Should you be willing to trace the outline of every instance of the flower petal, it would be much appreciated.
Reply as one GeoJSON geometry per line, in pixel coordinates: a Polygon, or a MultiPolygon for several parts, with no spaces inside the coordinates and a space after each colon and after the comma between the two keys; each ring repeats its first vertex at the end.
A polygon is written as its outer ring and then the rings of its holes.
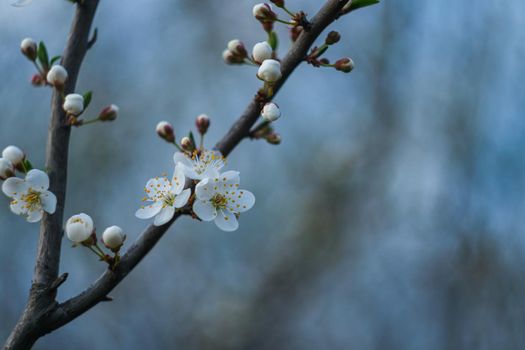
{"type": "Polygon", "coordinates": [[[173,206],[176,208],[180,208],[186,205],[191,194],[191,189],[188,188],[180,193],[180,194],[176,196],[174,201],[173,206]]]}
{"type": "Polygon", "coordinates": [[[215,219],[215,223],[221,230],[226,231],[236,231],[239,225],[237,220],[234,214],[228,210],[220,210],[215,219]]]}
{"type": "Polygon", "coordinates": [[[211,203],[207,200],[202,200],[196,199],[193,205],[193,210],[195,213],[201,220],[206,221],[210,221],[214,219],[217,215],[217,211],[216,210],[211,203]]]}
{"type": "Polygon", "coordinates": [[[27,174],[25,179],[28,185],[34,189],[40,192],[42,192],[48,189],[49,187],[49,179],[48,175],[44,172],[38,169],[31,169],[27,174]]]}
{"type": "Polygon", "coordinates": [[[162,209],[157,215],[155,218],[154,223],[155,226],[162,226],[173,218],[175,212],[175,208],[171,206],[169,206],[162,208],[162,209]]]}
{"type": "Polygon", "coordinates": [[[255,197],[250,191],[244,190],[237,190],[228,195],[229,203],[228,205],[231,211],[238,212],[244,212],[252,208],[255,202],[255,197]]]}
{"type": "Polygon", "coordinates": [[[55,195],[51,192],[49,191],[45,191],[40,195],[41,201],[42,209],[48,213],[53,215],[56,209],[57,199],[55,195]]]}
{"type": "Polygon", "coordinates": [[[185,177],[184,173],[183,168],[180,164],[177,164],[175,168],[174,174],[172,178],[171,187],[171,193],[177,195],[181,193],[184,188],[185,184],[185,177]]]}
{"type": "Polygon", "coordinates": [[[229,191],[235,190],[238,188],[240,180],[239,172],[235,171],[228,171],[223,173],[218,177],[212,180],[218,184],[218,190],[222,193],[231,192],[229,191]]]}
{"type": "Polygon", "coordinates": [[[26,207],[25,209],[24,206],[25,202],[22,201],[18,199],[14,199],[16,200],[11,201],[10,206],[11,211],[15,214],[18,215],[25,214],[27,211],[26,207]]]}
{"type": "Polygon", "coordinates": [[[176,152],[173,157],[176,166],[179,162],[180,163],[185,166],[191,168],[193,167],[193,163],[191,159],[183,153],[181,152],[176,152]]]}
{"type": "Polygon", "coordinates": [[[144,189],[150,199],[157,201],[161,199],[162,195],[169,192],[171,187],[171,183],[167,178],[163,177],[157,177],[149,180],[146,185],[145,189],[144,189]]]}
{"type": "Polygon", "coordinates": [[[43,212],[40,208],[39,210],[29,211],[27,214],[26,220],[31,223],[37,222],[41,220],[43,216],[43,212]]]}
{"type": "Polygon", "coordinates": [[[136,217],[140,219],[149,219],[158,214],[162,208],[162,202],[154,202],[154,203],[147,205],[146,205],[142,208],[138,209],[135,214],[136,217]]]}
{"type": "Polygon", "coordinates": [[[196,185],[195,194],[196,192],[196,197],[201,200],[208,200],[213,196],[214,192],[212,183],[212,179],[206,178],[202,180],[196,185]]]}
{"type": "Polygon", "coordinates": [[[2,185],[2,191],[9,197],[19,197],[19,196],[27,191],[29,187],[26,182],[22,179],[16,177],[13,177],[6,179],[2,185]]]}

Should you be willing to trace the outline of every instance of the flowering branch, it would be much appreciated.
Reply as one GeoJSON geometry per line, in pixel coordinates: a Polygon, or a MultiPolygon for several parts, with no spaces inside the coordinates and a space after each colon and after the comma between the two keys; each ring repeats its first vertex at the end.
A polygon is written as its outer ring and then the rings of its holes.
{"type": "MultiPolygon", "coordinates": [[[[31,347],[38,338],[47,333],[45,329],[47,315],[57,306],[55,301],[59,269],[61,247],[63,215],[67,180],[67,170],[70,129],[66,124],[66,114],[62,107],[61,93],[55,88],[52,99],[52,108],[46,155],[46,167],[49,173],[50,190],[57,196],[57,205],[54,215],[44,214],[41,226],[33,280],[27,305],[20,319],[7,340],[4,349],[25,349],[31,347]]],[[[78,3],[66,47],[62,56],[62,64],[68,72],[68,78],[64,88],[65,93],[74,91],[81,64],[88,48],[88,39],[91,26],[99,0],[84,0],[82,4],[78,3]]]]}
{"type": "MultiPolygon", "coordinates": [[[[107,233],[115,242],[104,241],[106,247],[114,249],[116,260],[93,248],[94,244],[86,243],[92,231],[91,219],[80,214],[69,220],[66,229],[69,238],[86,245],[111,266],[89,287],[82,293],[60,304],[55,301],[56,288],[68,278],[66,274],[58,277],[67,170],[67,159],[70,125],[79,126],[92,121],[80,121],[76,119],[87,105],[86,96],[72,95],[80,66],[86,51],[90,48],[89,33],[98,0],[77,1],[77,11],[62,63],[68,74],[64,90],[54,89],[51,124],[49,133],[46,162],[50,177],[50,190],[57,196],[57,207],[54,215],[44,214],[42,224],[34,279],[28,303],[23,315],[6,343],[6,349],[28,348],[40,337],[68,323],[101,302],[112,300],[108,295],[135,267],[151,250],[173,223],[182,215],[191,212],[182,207],[187,201],[194,201],[190,190],[182,190],[185,184],[176,182],[177,169],[172,182],[165,178],[149,180],[146,192],[165,191],[161,196],[150,196],[148,200],[155,202],[148,208],[142,208],[137,212],[137,216],[151,217],[152,208],[169,209],[172,216],[158,215],[154,225],[149,226],[122,256],[117,255],[124,238],[119,227],[108,228],[107,233]]],[[[226,61],[237,63],[261,64],[258,74],[259,78],[265,80],[264,88],[257,93],[240,117],[215,147],[225,158],[245,138],[253,138],[255,133],[251,130],[261,114],[268,123],[280,117],[278,106],[269,103],[298,65],[308,59],[308,51],[326,27],[346,12],[352,2],[348,0],[327,0],[317,14],[308,21],[302,11],[295,14],[286,9],[286,13],[294,16],[289,24],[294,25],[294,43],[280,63],[273,59],[276,45],[274,38],[273,23],[277,18],[268,5],[256,5],[254,13],[269,35],[269,44],[258,47],[254,52],[253,59],[248,58],[245,51],[241,52],[239,44],[233,41],[224,56],[226,61]],[[302,29],[296,30],[299,25],[302,29]]],[[[177,145],[170,125],[160,123],[156,130],[164,139],[177,145]]],[[[198,197],[200,190],[213,190],[207,179],[202,179],[193,189],[198,197]]],[[[222,175],[225,187],[236,179],[238,186],[238,172],[227,172],[222,175]]],[[[197,146],[192,138],[183,138],[180,149],[186,151],[197,146]]],[[[244,208],[253,205],[253,194],[239,190],[238,197],[245,196],[244,208]]],[[[195,202],[192,210],[204,221],[205,208],[195,202]]],[[[221,195],[215,199],[214,205],[224,205],[229,198],[221,195]]],[[[118,111],[116,107],[104,113],[113,116],[118,111]]],[[[283,9],[283,1],[271,1],[283,9]]],[[[112,119],[98,117],[100,121],[112,119]]],[[[58,82],[61,74],[55,74],[58,82]]],[[[202,117],[198,125],[207,119],[202,117]]],[[[220,183],[221,179],[210,177],[220,183]]]]}

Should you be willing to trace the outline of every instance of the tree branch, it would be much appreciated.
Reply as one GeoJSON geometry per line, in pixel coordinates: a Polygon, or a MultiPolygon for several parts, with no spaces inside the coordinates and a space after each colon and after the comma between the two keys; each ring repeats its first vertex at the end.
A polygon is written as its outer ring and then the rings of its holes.
{"type": "MultiPolygon", "coordinates": [[[[119,265],[114,271],[108,270],[86,290],[77,296],[59,305],[49,320],[50,326],[49,331],[58,328],[74,319],[97,304],[120,283],[153,247],[173,223],[181,214],[177,214],[169,223],[159,227],[151,225],[141,234],[137,240],[122,257],[119,265]]],[[[311,21],[312,25],[309,31],[301,34],[282,61],[281,65],[282,71],[282,77],[275,87],[276,93],[299,64],[304,60],[310,47],[325,28],[335,20],[342,7],[346,4],[347,0],[329,0],[325,4],[311,21]]],[[[216,146],[226,157],[248,134],[250,129],[258,119],[262,106],[254,97],[242,115],[223,138],[216,146]]]]}
{"type": "MultiPolygon", "coordinates": [[[[66,124],[66,116],[62,106],[62,99],[59,93],[54,89],[51,107],[51,118],[49,127],[46,154],[46,166],[50,180],[50,190],[57,196],[57,206],[54,215],[44,214],[40,229],[40,236],[38,246],[33,280],[27,305],[20,319],[12,332],[5,345],[5,349],[22,349],[29,348],[43,334],[40,325],[42,318],[48,314],[49,310],[56,306],[56,288],[51,288],[61,279],[58,279],[62,234],[62,228],[67,180],[67,169],[70,129],[66,124]]],[[[76,6],[76,10],[66,47],[62,56],[62,64],[68,72],[68,78],[64,90],[66,94],[74,91],[81,64],[88,47],[88,38],[91,25],[99,0],[86,0],[76,6]]]]}
{"type": "MultiPolygon", "coordinates": [[[[46,303],[47,307],[20,320],[19,323],[31,323],[26,328],[34,332],[21,334],[15,330],[6,344],[7,349],[24,348],[24,344],[32,345],[39,337],[68,323],[96,305],[100,302],[108,300],[108,295],[150,251],[173,223],[182,214],[178,213],[169,223],[159,227],[150,225],[122,257],[118,266],[113,270],[107,270],[85,291],[61,304],[56,304],[54,291],[49,297],[53,304],[46,303]],[[21,336],[28,336],[29,341],[20,340],[21,336]]],[[[55,215],[44,217],[35,274],[35,285],[50,286],[57,279],[61,236],[61,229],[65,195],[67,155],[69,128],[63,126],[65,116],[60,105],[58,96],[53,97],[53,112],[48,145],[47,165],[50,171],[51,189],[57,196],[59,204],[55,215]]],[[[325,28],[334,21],[348,0],[327,0],[325,4],[311,20],[311,27],[300,35],[281,62],[282,78],[274,87],[275,94],[279,90],[298,65],[304,60],[310,47],[325,28]]],[[[68,91],[72,91],[81,62],[87,48],[89,29],[97,4],[99,0],[85,0],[82,6],[78,7],[72,31],[64,57],[64,64],[72,76],[67,87],[68,91]]],[[[256,123],[264,103],[254,97],[242,115],[215,147],[226,156],[249,134],[249,130],[256,123]]],[[[34,294],[32,290],[26,314],[34,294]]]]}

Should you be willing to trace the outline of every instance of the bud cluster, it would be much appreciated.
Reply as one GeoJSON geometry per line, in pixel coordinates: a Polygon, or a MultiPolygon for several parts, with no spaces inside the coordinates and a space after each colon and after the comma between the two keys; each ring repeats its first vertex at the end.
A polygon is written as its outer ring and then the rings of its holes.
{"type": "Polygon", "coordinates": [[[239,39],[235,39],[228,42],[227,48],[223,52],[223,60],[228,64],[241,64],[245,63],[245,60],[248,56],[247,51],[243,43],[239,39]]]}
{"type": "Polygon", "coordinates": [[[120,258],[119,252],[126,238],[126,236],[121,228],[117,226],[111,226],[105,229],[101,237],[101,241],[105,247],[113,252],[114,256],[107,255],[98,244],[97,236],[93,220],[90,216],[84,213],[71,216],[66,222],[64,230],[68,239],[73,242],[74,246],[81,245],[87,247],[100,258],[100,260],[107,262],[112,267],[116,266],[120,258]]]}

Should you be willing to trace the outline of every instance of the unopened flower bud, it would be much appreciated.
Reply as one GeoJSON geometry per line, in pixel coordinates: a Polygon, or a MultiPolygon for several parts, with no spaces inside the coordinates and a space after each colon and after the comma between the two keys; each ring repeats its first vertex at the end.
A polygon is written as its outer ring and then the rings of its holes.
{"type": "Polygon", "coordinates": [[[240,57],[236,55],[232,52],[229,50],[227,49],[223,51],[222,56],[225,63],[228,64],[232,65],[235,64],[240,64],[244,63],[244,58],[240,57]]]}
{"type": "Polygon", "coordinates": [[[175,140],[175,136],[173,127],[169,122],[165,121],[162,121],[158,123],[156,127],[156,131],[159,136],[166,141],[172,144],[175,140]]]}
{"type": "Polygon", "coordinates": [[[3,180],[7,179],[7,178],[15,176],[15,169],[12,163],[12,162],[7,159],[3,158],[0,158],[0,179],[3,180]]]}
{"type": "Polygon", "coordinates": [[[210,120],[208,116],[204,114],[200,114],[196,119],[196,127],[200,134],[204,135],[207,131],[209,127],[210,123],[210,120]]]}
{"type": "Polygon", "coordinates": [[[34,74],[31,79],[31,84],[36,87],[44,86],[46,82],[44,78],[43,78],[41,74],[34,74]]]}
{"type": "Polygon", "coordinates": [[[117,226],[112,226],[107,228],[106,228],[102,235],[102,241],[105,246],[110,249],[114,250],[118,250],[123,244],[126,238],[126,236],[121,228],[117,226]]]}
{"type": "Polygon", "coordinates": [[[262,110],[261,114],[264,120],[269,121],[267,122],[272,122],[278,119],[281,115],[280,109],[279,109],[278,105],[272,102],[270,102],[265,104],[262,110]]]}
{"type": "Polygon", "coordinates": [[[273,22],[277,17],[278,16],[274,13],[271,5],[266,3],[261,3],[254,6],[252,11],[255,18],[258,20],[262,22],[266,22],[268,21],[273,22]]]}
{"type": "Polygon", "coordinates": [[[14,167],[22,169],[21,165],[25,158],[25,155],[23,151],[19,148],[15,146],[11,145],[7,147],[2,151],[2,157],[7,160],[11,162],[14,167]]]}
{"type": "Polygon", "coordinates": [[[84,108],[84,100],[83,96],[79,94],[74,93],[72,94],[68,94],[65,98],[64,105],[63,103],[63,108],[68,114],[76,116],[80,115],[83,112],[84,108]]]}
{"type": "Polygon", "coordinates": [[[330,45],[332,45],[340,41],[341,35],[336,31],[332,31],[330,32],[329,32],[325,40],[325,44],[330,45]]]}
{"type": "Polygon", "coordinates": [[[65,230],[68,239],[75,243],[82,243],[90,238],[94,230],[94,224],[92,218],[88,215],[83,213],[79,213],[81,214],[74,215],[67,220],[65,230]]]}
{"type": "Polygon", "coordinates": [[[271,144],[275,145],[279,145],[281,142],[281,136],[277,133],[272,133],[266,136],[266,141],[271,144]]]}
{"type": "Polygon", "coordinates": [[[260,42],[254,45],[252,52],[252,57],[255,62],[260,64],[267,59],[271,59],[272,57],[273,51],[271,47],[268,42],[264,41],[265,42],[260,42]]]}
{"type": "Polygon", "coordinates": [[[103,109],[100,113],[98,117],[99,121],[112,121],[116,119],[117,119],[118,114],[119,110],[119,107],[113,104],[111,104],[103,109]]]}
{"type": "Polygon", "coordinates": [[[295,42],[299,36],[302,32],[303,31],[303,27],[301,26],[297,26],[290,28],[290,35],[292,42],[295,42]]]}
{"type": "Polygon", "coordinates": [[[190,138],[188,137],[183,137],[181,140],[181,145],[182,149],[189,151],[192,151],[194,148],[194,146],[190,138]]]}
{"type": "Polygon", "coordinates": [[[336,70],[348,73],[352,71],[354,67],[354,63],[352,59],[348,58],[344,58],[337,60],[334,66],[336,70]]]}
{"type": "Polygon", "coordinates": [[[66,70],[63,66],[59,65],[54,65],[50,70],[47,75],[47,82],[51,85],[59,89],[63,88],[65,82],[68,76],[68,74],[66,70]]]}
{"type": "Polygon", "coordinates": [[[244,45],[240,40],[236,39],[229,41],[227,47],[228,50],[235,55],[244,58],[248,57],[247,56],[247,51],[244,45]]]}
{"type": "Polygon", "coordinates": [[[22,54],[32,61],[35,61],[37,56],[37,45],[36,41],[31,38],[27,38],[23,39],[20,46],[22,54]]]}
{"type": "Polygon", "coordinates": [[[269,83],[273,83],[279,80],[282,76],[280,62],[276,60],[272,59],[265,59],[262,63],[258,70],[257,76],[261,79],[269,83]]]}
{"type": "Polygon", "coordinates": [[[278,7],[281,8],[285,6],[285,1],[283,0],[269,0],[278,7]]]}

